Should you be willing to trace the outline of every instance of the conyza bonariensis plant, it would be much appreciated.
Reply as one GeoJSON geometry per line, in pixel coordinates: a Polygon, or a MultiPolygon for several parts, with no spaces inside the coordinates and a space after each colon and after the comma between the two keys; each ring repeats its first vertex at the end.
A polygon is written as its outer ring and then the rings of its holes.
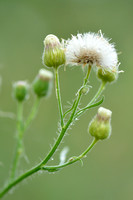
{"type": "Polygon", "coordinates": [[[109,138],[111,131],[111,116],[112,112],[106,108],[100,107],[88,127],[88,131],[93,138],[91,144],[87,148],[83,150],[80,155],[72,157],[66,161],[66,155],[67,151],[65,148],[60,154],[60,163],[53,166],[47,165],[48,161],[52,158],[67,131],[76,119],[78,119],[87,111],[91,108],[99,106],[103,101],[103,97],[99,100],[100,97],[107,83],[111,83],[116,81],[120,71],[118,70],[119,64],[116,50],[113,44],[109,43],[109,40],[104,37],[100,31],[98,34],[92,33],[79,34],[66,41],[63,39],[61,43],[55,35],[48,35],[44,41],[44,50],[42,60],[45,67],[53,69],[53,73],[46,69],[41,69],[32,84],[32,88],[26,81],[19,81],[13,84],[13,93],[17,103],[17,130],[16,145],[14,157],[8,182],[4,188],[0,191],[0,198],[1,198],[16,185],[30,176],[40,171],[56,172],[83,159],[86,155],[99,140],[109,138]],[[58,104],[60,119],[60,132],[54,144],[44,159],[34,167],[22,174],[18,174],[19,161],[23,154],[23,137],[26,130],[36,116],[41,99],[45,98],[50,95],[53,83],[53,77],[55,77],[56,96],[58,104]],[[82,67],[86,73],[82,85],[77,92],[72,106],[64,112],[62,106],[60,90],[59,77],[58,70],[62,65],[77,66],[82,66],[82,67]],[[101,83],[99,88],[95,95],[86,106],[80,108],[81,100],[89,91],[89,78],[91,71],[94,67],[97,76],[101,83]],[[23,117],[23,103],[28,99],[30,87],[33,90],[36,97],[34,104],[29,115],[25,120],[23,117]]]}

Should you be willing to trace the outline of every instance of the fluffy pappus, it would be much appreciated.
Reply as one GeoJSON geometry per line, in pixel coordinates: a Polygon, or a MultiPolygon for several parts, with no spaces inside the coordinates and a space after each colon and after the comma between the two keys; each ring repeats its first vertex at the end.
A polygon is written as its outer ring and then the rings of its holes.
{"type": "Polygon", "coordinates": [[[98,66],[96,67],[101,67],[106,70],[111,71],[118,71],[118,66],[119,66],[117,53],[115,48],[114,44],[109,43],[109,41],[107,38],[103,37],[103,35],[100,30],[100,32],[98,33],[90,33],[92,32],[81,34],[77,34],[77,36],[72,36],[72,38],[67,40],[66,43],[66,64],[77,65],[84,65],[88,64],[98,66]]]}

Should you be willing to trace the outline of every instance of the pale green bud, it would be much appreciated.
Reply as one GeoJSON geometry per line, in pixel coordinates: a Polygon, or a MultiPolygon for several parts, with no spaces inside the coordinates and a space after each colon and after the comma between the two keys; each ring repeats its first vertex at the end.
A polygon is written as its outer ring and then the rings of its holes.
{"type": "Polygon", "coordinates": [[[102,107],[101,106],[98,110],[98,111],[97,115],[93,118],[89,125],[89,128],[88,129],[89,133],[97,139],[101,139],[102,140],[108,138],[111,134],[111,118],[112,112],[109,110],[102,107]]]}
{"type": "Polygon", "coordinates": [[[97,71],[97,74],[98,78],[105,82],[112,82],[116,80],[117,80],[118,76],[118,72],[114,69],[114,71],[108,71],[104,69],[104,70],[101,68],[100,67],[97,71]]]}
{"type": "Polygon", "coordinates": [[[26,100],[29,96],[29,84],[25,81],[17,81],[19,82],[15,82],[13,85],[13,95],[16,100],[20,102],[26,100]]]}
{"type": "Polygon", "coordinates": [[[83,86],[80,91],[82,93],[80,94],[86,95],[89,91],[90,86],[83,86]]]}
{"type": "Polygon", "coordinates": [[[60,66],[61,65],[65,64],[65,50],[63,46],[60,42],[58,38],[54,35],[51,34],[47,36],[44,41],[44,50],[42,58],[43,64],[47,66],[48,67],[52,67],[56,68],[60,66]]]}
{"type": "Polygon", "coordinates": [[[53,76],[52,72],[49,71],[44,69],[41,69],[38,74],[33,83],[33,89],[35,93],[38,97],[45,97],[49,95],[50,95],[52,88],[53,76]]]}

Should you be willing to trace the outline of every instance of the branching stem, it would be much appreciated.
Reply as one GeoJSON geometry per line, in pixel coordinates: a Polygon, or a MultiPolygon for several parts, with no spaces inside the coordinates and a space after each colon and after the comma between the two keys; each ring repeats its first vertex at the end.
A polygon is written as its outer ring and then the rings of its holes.
{"type": "Polygon", "coordinates": [[[58,171],[58,170],[74,163],[78,161],[79,161],[86,156],[86,155],[93,147],[97,142],[98,140],[95,138],[87,149],[80,155],[76,157],[71,158],[69,161],[61,165],[51,166],[45,166],[41,168],[44,170],[46,170],[50,172],[58,171]]]}
{"type": "MultiPolygon", "coordinates": [[[[72,122],[79,103],[82,95],[81,90],[79,90],[77,98],[74,105],[73,110],[69,119],[67,123],[64,125],[63,119],[63,115],[61,103],[60,93],[59,88],[59,83],[58,72],[56,69],[55,73],[56,85],[57,96],[59,108],[61,117],[61,121],[62,129],[59,136],[58,137],[55,143],[50,151],[43,161],[36,166],[30,170],[23,174],[15,180],[7,185],[4,190],[0,193],[0,197],[1,197],[5,194],[13,187],[20,182],[31,175],[42,169],[45,165],[50,159],[53,155],[61,142],[68,128],[72,122]]],[[[87,73],[82,86],[81,88],[86,85],[90,74],[91,68],[91,66],[88,66],[88,68],[87,73]]],[[[92,145],[82,154],[78,157],[78,161],[79,160],[90,150],[95,143],[95,141],[93,145],[93,142],[92,145]]],[[[73,163],[75,162],[77,161],[73,161],[73,163]]],[[[66,165],[68,165],[67,163],[66,165]]]]}
{"type": "Polygon", "coordinates": [[[75,114],[75,118],[79,117],[80,115],[84,113],[84,112],[90,108],[95,106],[95,104],[94,104],[96,101],[100,96],[105,88],[105,86],[106,82],[102,82],[96,94],[95,95],[92,99],[87,106],[81,109],[75,114]]]}

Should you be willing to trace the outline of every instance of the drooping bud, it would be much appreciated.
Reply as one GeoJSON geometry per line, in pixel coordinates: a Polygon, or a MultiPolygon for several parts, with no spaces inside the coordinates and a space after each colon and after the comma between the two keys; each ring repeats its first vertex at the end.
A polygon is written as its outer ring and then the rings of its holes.
{"type": "Polygon", "coordinates": [[[104,70],[101,68],[100,67],[97,71],[97,74],[98,78],[105,82],[110,82],[110,83],[116,80],[117,80],[118,76],[118,72],[114,69],[113,71],[108,71],[104,69],[104,70]]]}
{"type": "Polygon", "coordinates": [[[38,97],[45,97],[49,95],[52,89],[52,84],[53,76],[52,72],[49,71],[44,69],[41,69],[38,74],[33,83],[33,89],[35,93],[38,97]]]}
{"type": "Polygon", "coordinates": [[[98,110],[98,111],[97,115],[93,118],[89,125],[89,128],[88,129],[89,133],[97,139],[101,139],[102,140],[108,138],[111,134],[111,118],[112,112],[109,110],[105,108],[101,107],[98,110]]]}
{"type": "Polygon", "coordinates": [[[60,42],[58,38],[54,35],[51,34],[47,36],[44,41],[44,50],[42,58],[43,64],[47,66],[48,67],[52,67],[56,68],[60,66],[61,65],[65,64],[65,51],[63,46],[60,42]]]}
{"type": "Polygon", "coordinates": [[[28,85],[27,81],[17,81],[19,82],[15,82],[13,85],[13,95],[17,101],[21,102],[25,100],[29,97],[29,83],[28,85]]]}

